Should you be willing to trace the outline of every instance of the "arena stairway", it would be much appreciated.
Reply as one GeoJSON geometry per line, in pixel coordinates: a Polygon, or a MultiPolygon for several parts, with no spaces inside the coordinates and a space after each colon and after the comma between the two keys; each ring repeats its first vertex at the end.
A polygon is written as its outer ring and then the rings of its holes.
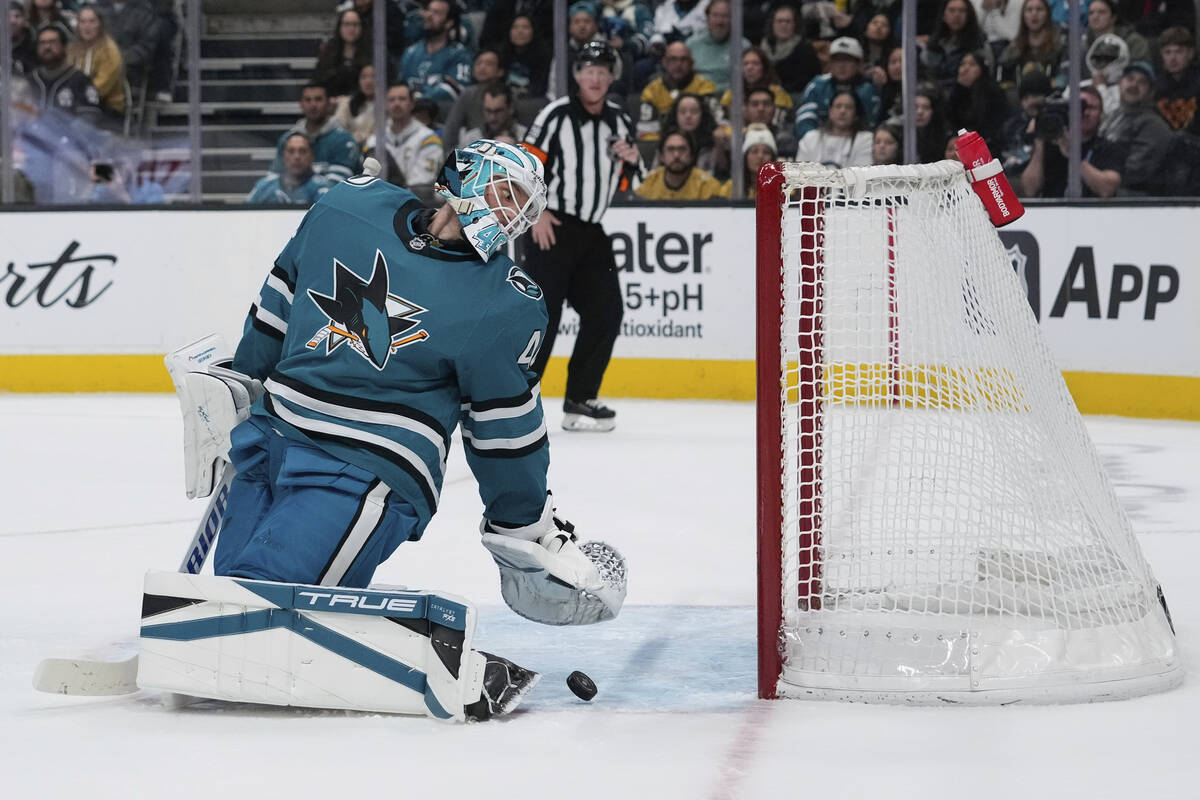
{"type": "MultiPolygon", "coordinates": [[[[273,159],[277,138],[300,117],[298,95],[314,69],[319,45],[332,29],[333,12],[327,14],[299,13],[259,15],[236,13],[205,16],[200,45],[202,181],[204,202],[242,203],[256,181],[266,173],[273,159]]],[[[187,60],[181,58],[180,75],[169,103],[153,103],[147,116],[147,131],[155,147],[188,150],[187,60]]]]}

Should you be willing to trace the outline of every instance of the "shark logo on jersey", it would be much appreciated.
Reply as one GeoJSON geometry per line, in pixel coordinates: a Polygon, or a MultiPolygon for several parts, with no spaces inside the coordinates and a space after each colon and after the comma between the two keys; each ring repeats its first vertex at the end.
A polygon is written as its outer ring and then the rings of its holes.
{"type": "Polygon", "coordinates": [[[308,349],[315,349],[324,341],[327,355],[346,343],[381,372],[393,351],[430,337],[424,329],[408,332],[420,324],[417,317],[428,310],[389,292],[388,268],[383,254],[376,250],[372,276],[365,282],[338,260],[334,259],[334,296],[324,295],[310,289],[307,294],[329,320],[329,324],[318,330],[307,344],[308,349]]]}
{"type": "Polygon", "coordinates": [[[507,281],[519,292],[528,298],[536,300],[541,298],[543,293],[540,287],[529,276],[516,266],[512,266],[509,271],[507,277],[507,281]]]}

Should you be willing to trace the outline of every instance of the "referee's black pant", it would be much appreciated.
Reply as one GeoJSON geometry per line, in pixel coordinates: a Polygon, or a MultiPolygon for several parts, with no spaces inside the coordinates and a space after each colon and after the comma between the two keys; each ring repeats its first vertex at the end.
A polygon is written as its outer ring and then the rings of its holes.
{"type": "Polygon", "coordinates": [[[574,349],[568,364],[566,398],[580,402],[597,397],[620,328],[624,307],[611,243],[601,224],[584,222],[566,213],[551,212],[563,223],[554,228],[556,243],[548,250],[541,250],[530,236],[526,241],[526,270],[543,290],[549,317],[547,332],[534,366],[539,377],[543,375],[558,331],[564,298],[575,310],[581,319],[574,349]]]}

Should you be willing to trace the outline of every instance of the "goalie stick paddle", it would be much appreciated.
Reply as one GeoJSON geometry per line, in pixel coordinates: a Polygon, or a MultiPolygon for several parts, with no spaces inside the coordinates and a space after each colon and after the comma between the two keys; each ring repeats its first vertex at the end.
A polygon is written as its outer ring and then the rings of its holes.
{"type": "MultiPolygon", "coordinates": [[[[33,685],[36,690],[49,693],[82,696],[107,696],[127,694],[137,691],[138,655],[118,661],[59,658],[44,659],[36,667],[33,678],[33,685]]],[[[197,575],[204,566],[225,514],[229,489],[236,472],[232,465],[225,463],[220,481],[210,497],[210,501],[185,555],[179,571],[197,575]]]]}
{"type": "Polygon", "coordinates": [[[79,696],[107,696],[128,694],[137,691],[136,678],[139,658],[135,655],[128,659],[120,661],[94,661],[83,659],[48,658],[41,661],[36,667],[33,678],[33,687],[42,692],[79,696]]]}

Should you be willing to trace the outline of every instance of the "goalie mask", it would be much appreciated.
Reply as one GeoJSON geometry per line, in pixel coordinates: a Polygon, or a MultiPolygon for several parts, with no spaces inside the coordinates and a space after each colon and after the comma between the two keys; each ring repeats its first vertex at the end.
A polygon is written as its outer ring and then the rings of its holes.
{"type": "Polygon", "coordinates": [[[522,146],[512,145],[483,138],[450,153],[434,186],[457,213],[465,238],[485,263],[500,249],[534,224],[546,207],[546,189],[541,161],[522,146]]]}

